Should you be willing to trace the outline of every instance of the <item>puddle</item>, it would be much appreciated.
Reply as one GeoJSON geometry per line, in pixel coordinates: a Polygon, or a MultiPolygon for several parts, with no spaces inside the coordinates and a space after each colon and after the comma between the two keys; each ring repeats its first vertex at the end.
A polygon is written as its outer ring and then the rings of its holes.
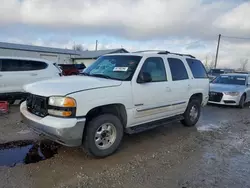
{"type": "Polygon", "coordinates": [[[54,156],[57,152],[59,145],[53,142],[49,141],[41,141],[37,142],[31,141],[15,141],[17,142],[12,142],[4,144],[0,144],[0,166],[6,166],[13,167],[19,164],[25,164],[36,163],[40,161],[48,159],[54,156]]]}

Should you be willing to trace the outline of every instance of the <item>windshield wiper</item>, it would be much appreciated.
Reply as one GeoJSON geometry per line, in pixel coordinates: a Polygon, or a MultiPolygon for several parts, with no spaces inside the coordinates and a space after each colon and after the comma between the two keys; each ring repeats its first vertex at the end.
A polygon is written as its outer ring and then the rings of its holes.
{"type": "Polygon", "coordinates": [[[103,78],[110,79],[115,79],[107,75],[101,74],[90,74],[92,75],[88,75],[90,76],[103,78]]]}

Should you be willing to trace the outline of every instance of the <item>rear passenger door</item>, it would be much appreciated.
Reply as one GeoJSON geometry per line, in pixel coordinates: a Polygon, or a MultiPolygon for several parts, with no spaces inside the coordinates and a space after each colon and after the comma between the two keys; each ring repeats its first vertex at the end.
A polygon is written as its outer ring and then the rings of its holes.
{"type": "Polygon", "coordinates": [[[189,76],[187,70],[187,69],[184,63],[181,59],[169,57],[167,59],[169,66],[170,71],[172,80],[170,82],[170,88],[173,96],[172,97],[173,101],[172,102],[172,108],[175,113],[183,113],[185,110],[187,106],[187,103],[189,99],[190,93],[190,85],[189,76]]]}

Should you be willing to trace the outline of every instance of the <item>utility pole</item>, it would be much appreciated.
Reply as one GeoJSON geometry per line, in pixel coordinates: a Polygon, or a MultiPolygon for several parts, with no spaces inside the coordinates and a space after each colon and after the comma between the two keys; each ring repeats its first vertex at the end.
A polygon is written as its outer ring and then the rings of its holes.
{"type": "Polygon", "coordinates": [[[96,50],[97,52],[98,44],[98,40],[96,40],[95,52],[96,50]]]}
{"type": "Polygon", "coordinates": [[[221,34],[219,34],[217,47],[215,60],[215,64],[214,68],[216,68],[217,64],[218,56],[220,44],[221,34]]]}

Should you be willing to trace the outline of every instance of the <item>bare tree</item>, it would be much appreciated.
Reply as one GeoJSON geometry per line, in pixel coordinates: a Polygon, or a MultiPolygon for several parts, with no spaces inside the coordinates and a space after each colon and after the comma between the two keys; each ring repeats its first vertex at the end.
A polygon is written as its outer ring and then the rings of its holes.
{"type": "Polygon", "coordinates": [[[85,50],[82,44],[77,44],[73,45],[72,49],[73,47],[73,50],[80,51],[84,51],[85,50]]]}
{"type": "Polygon", "coordinates": [[[240,70],[243,71],[247,71],[247,69],[248,59],[241,59],[240,62],[241,65],[240,70]]]}
{"type": "Polygon", "coordinates": [[[206,58],[204,66],[205,66],[206,70],[210,70],[210,69],[214,68],[214,57],[212,56],[211,58],[213,59],[208,60],[208,56],[207,54],[206,58]]]}

